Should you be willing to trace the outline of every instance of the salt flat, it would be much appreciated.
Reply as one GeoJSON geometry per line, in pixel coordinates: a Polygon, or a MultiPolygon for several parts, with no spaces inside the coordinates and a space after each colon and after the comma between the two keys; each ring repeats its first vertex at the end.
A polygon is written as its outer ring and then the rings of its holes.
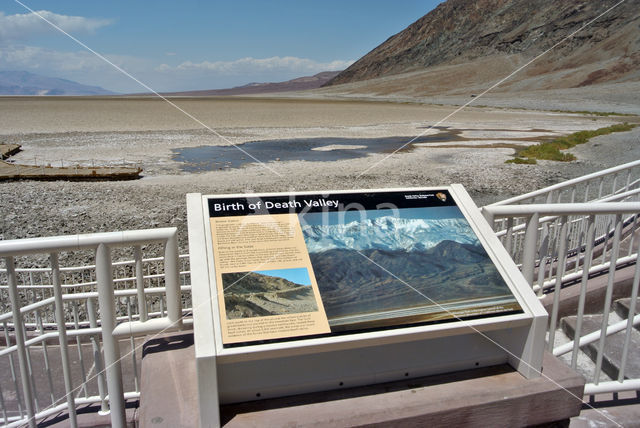
{"type": "MultiPolygon", "coordinates": [[[[582,129],[594,129],[620,122],[638,120],[632,117],[601,116],[494,108],[466,108],[443,121],[457,107],[374,101],[248,98],[180,98],[171,100],[181,111],[164,101],[150,98],[117,98],[0,97],[0,138],[2,143],[22,145],[23,151],[12,158],[15,162],[26,163],[76,164],[141,163],[144,179],[128,182],[9,182],[0,184],[3,200],[0,206],[0,235],[2,239],[165,226],[185,227],[184,197],[188,192],[215,193],[435,186],[462,183],[479,205],[505,198],[613,165],[640,158],[639,131],[603,136],[573,150],[579,160],[564,164],[543,161],[536,165],[515,165],[503,163],[514,154],[510,148],[478,148],[484,141],[495,143],[499,140],[534,143],[537,137],[566,134],[582,129]],[[245,142],[313,138],[365,138],[404,137],[408,143],[417,135],[446,131],[458,132],[463,138],[455,143],[456,148],[435,148],[425,144],[410,151],[374,153],[364,157],[324,162],[298,160],[255,163],[245,167],[188,173],[173,158],[172,149],[213,145],[241,145],[245,142]]],[[[181,246],[186,247],[186,234],[182,233],[181,246]]]]}

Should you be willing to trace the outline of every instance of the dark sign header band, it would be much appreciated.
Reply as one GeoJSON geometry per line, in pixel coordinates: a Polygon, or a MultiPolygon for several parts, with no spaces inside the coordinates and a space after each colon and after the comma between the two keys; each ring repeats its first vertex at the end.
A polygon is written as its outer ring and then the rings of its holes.
{"type": "Polygon", "coordinates": [[[417,189],[404,191],[389,191],[354,193],[317,194],[302,194],[274,196],[232,197],[208,197],[209,217],[217,217],[277,214],[319,212],[386,209],[455,206],[456,204],[447,190],[424,190],[417,189]]]}

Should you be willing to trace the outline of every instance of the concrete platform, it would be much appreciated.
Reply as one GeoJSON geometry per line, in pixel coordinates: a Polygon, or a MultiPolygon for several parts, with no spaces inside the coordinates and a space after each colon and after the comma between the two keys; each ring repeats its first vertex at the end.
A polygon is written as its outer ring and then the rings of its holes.
{"type": "Polygon", "coordinates": [[[20,151],[22,146],[15,144],[0,144],[0,181],[5,180],[18,180],[22,179],[37,180],[128,180],[140,178],[142,169],[138,167],[117,166],[113,167],[108,166],[88,167],[82,166],[54,167],[50,165],[21,165],[4,161],[20,151]]]}
{"type": "MultiPolygon", "coordinates": [[[[65,391],[64,379],[61,372],[62,363],[59,344],[48,342],[46,354],[42,346],[32,345],[29,350],[29,356],[31,363],[31,374],[37,387],[35,394],[39,409],[43,410],[48,409],[51,404],[50,395],[58,400],[56,404],[64,403],[65,391]],[[47,365],[53,368],[50,378],[47,372],[47,365]]],[[[70,339],[68,347],[71,363],[71,377],[75,397],[92,396],[99,396],[99,390],[94,361],[94,352],[91,344],[85,337],[79,347],[75,339],[70,339]],[[83,364],[88,381],[83,386],[83,375],[82,368],[83,364]],[[80,363],[80,355],[82,355],[83,363],[80,363]]],[[[140,373],[141,357],[139,350],[132,354],[131,342],[123,339],[120,343],[121,354],[125,356],[121,362],[123,384],[126,392],[135,390],[135,378],[134,373],[140,373]],[[133,362],[134,356],[137,367],[135,371],[133,362]]],[[[100,408],[99,404],[78,406],[77,413],[79,426],[86,427],[97,427],[111,425],[109,416],[102,416],[97,413],[100,408]]],[[[4,392],[4,411],[10,417],[19,415],[18,397],[13,388],[6,388],[4,392]]],[[[38,420],[38,426],[69,426],[69,416],[66,409],[57,414],[38,420]]],[[[16,357],[12,369],[10,359],[4,357],[0,362],[0,372],[5,376],[9,377],[12,370],[19,371],[16,357]]],[[[127,419],[133,427],[136,417],[137,400],[128,400],[127,405],[127,419]]],[[[143,337],[134,342],[135,347],[141,346],[143,337]]]]}
{"type": "MultiPolygon", "coordinates": [[[[76,412],[77,426],[80,428],[107,428],[111,427],[111,419],[109,414],[99,415],[100,405],[84,405],[77,407],[76,412]]],[[[69,415],[65,410],[59,413],[38,421],[38,428],[48,427],[53,428],[66,428],[70,426],[69,415]]],[[[126,424],[127,428],[136,428],[138,405],[138,400],[129,400],[125,401],[126,411],[126,424]]]]}
{"type": "Polygon", "coordinates": [[[21,146],[16,144],[0,144],[0,160],[3,160],[8,158],[19,152],[21,150],[21,146]]]}
{"type": "Polygon", "coordinates": [[[193,333],[182,333],[151,339],[143,345],[141,380],[141,396],[139,414],[139,426],[159,428],[166,427],[197,427],[199,412],[197,390],[197,381],[193,333]]]}
{"type": "Polygon", "coordinates": [[[0,160],[0,180],[19,180],[23,179],[36,180],[130,180],[140,178],[142,168],[121,166],[107,167],[89,167],[81,166],[55,167],[48,165],[43,165],[35,166],[10,163],[0,160]]]}
{"type": "Polygon", "coordinates": [[[580,415],[571,419],[569,428],[591,428],[595,427],[602,428],[615,427],[636,428],[640,427],[640,392],[634,391],[628,391],[617,393],[601,394],[585,398],[584,404],[580,415]]]}
{"type": "MultiPolygon", "coordinates": [[[[221,407],[222,427],[307,426],[351,427],[356,426],[474,426],[513,427],[561,423],[553,426],[567,426],[571,417],[580,414],[585,380],[551,355],[546,353],[543,365],[543,377],[527,380],[509,366],[503,365],[364,387],[294,396],[225,406],[221,407]]],[[[151,340],[145,344],[142,363],[142,382],[139,421],[139,427],[189,427],[197,425],[198,406],[193,337],[189,334],[175,334],[151,340]]],[[[207,426],[215,426],[215,420],[207,426]]]]}

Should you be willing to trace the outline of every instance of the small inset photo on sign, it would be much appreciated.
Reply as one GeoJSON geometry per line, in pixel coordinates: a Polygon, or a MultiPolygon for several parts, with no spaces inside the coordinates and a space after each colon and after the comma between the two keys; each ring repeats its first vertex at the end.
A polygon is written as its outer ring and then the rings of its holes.
{"type": "Polygon", "coordinates": [[[307,268],[300,268],[279,269],[244,272],[223,273],[222,278],[224,293],[225,310],[227,319],[236,319],[313,312],[318,310],[308,270],[307,268]]]}

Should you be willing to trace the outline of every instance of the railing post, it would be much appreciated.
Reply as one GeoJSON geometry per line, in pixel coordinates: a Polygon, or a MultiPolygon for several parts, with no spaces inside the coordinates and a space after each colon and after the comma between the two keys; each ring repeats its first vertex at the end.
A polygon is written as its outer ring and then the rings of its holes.
{"type": "Polygon", "coordinates": [[[504,246],[507,251],[512,258],[513,258],[512,250],[513,244],[513,232],[514,218],[510,216],[507,220],[506,237],[504,246]]]}
{"type": "Polygon", "coordinates": [[[180,327],[182,314],[181,293],[179,282],[179,266],[178,261],[179,255],[177,241],[177,231],[176,229],[167,240],[165,246],[164,260],[167,310],[167,315],[174,327],[180,327]]]}
{"type": "MultiPolygon", "coordinates": [[[[19,392],[19,388],[17,375],[15,369],[13,355],[9,353],[9,366],[15,392],[16,399],[18,410],[18,414],[22,418],[23,410],[23,405],[21,395],[19,392]]],[[[11,341],[9,333],[9,328],[6,319],[2,324],[4,335],[5,343],[7,343],[7,346],[10,346],[11,341]]]]}
{"type": "Polygon", "coordinates": [[[140,317],[140,321],[143,322],[147,321],[148,315],[145,293],[144,288],[144,276],[142,262],[142,254],[141,247],[137,244],[134,248],[135,267],[136,277],[137,298],[138,302],[138,309],[140,317]]]}
{"type": "Polygon", "coordinates": [[[494,222],[494,216],[490,209],[486,207],[481,211],[485,219],[491,228],[495,233],[494,222]]]}
{"type": "Polygon", "coordinates": [[[539,213],[535,213],[527,219],[527,225],[525,234],[523,255],[522,272],[524,277],[531,287],[533,283],[536,257],[536,248],[538,233],[539,213]]]}
{"type": "MultiPolygon", "coordinates": [[[[554,255],[552,250],[551,254],[549,254],[549,246],[553,247],[553,243],[550,244],[551,234],[549,230],[549,222],[544,222],[541,228],[542,233],[539,245],[537,251],[537,256],[539,260],[538,267],[537,283],[539,287],[539,295],[541,295],[543,291],[543,286],[546,272],[547,260],[551,261],[554,255]]],[[[551,274],[552,270],[552,266],[550,262],[549,267],[549,273],[551,274]]],[[[554,229],[554,233],[557,228],[557,220],[554,229]]]]}
{"type": "MultiPolygon", "coordinates": [[[[90,339],[92,346],[94,357],[95,370],[97,378],[98,392],[101,399],[101,409],[98,414],[109,414],[109,409],[106,398],[107,394],[107,388],[105,381],[104,365],[102,355],[100,350],[99,341],[93,334],[90,339]]],[[[98,326],[95,306],[94,303],[94,298],[87,298],[87,310],[91,329],[92,328],[97,328],[98,326]]]]}
{"type": "Polygon", "coordinates": [[[21,381],[22,385],[29,426],[36,428],[34,408],[34,399],[31,387],[31,381],[28,369],[23,326],[23,321],[19,303],[20,299],[17,288],[15,266],[13,257],[5,257],[5,262],[7,270],[9,295],[11,303],[14,325],[21,381]]]}
{"type": "Polygon", "coordinates": [[[6,426],[8,423],[8,416],[7,411],[6,404],[4,400],[4,392],[1,385],[0,383],[0,405],[2,410],[2,414],[3,420],[6,426]]]}
{"type": "MultiPolygon", "coordinates": [[[[571,363],[571,368],[576,369],[579,350],[579,339],[581,336],[584,311],[586,300],[586,294],[590,270],[592,261],[595,236],[595,224],[596,220],[595,215],[589,215],[587,222],[587,229],[586,246],[583,259],[582,270],[582,274],[578,307],[574,336],[575,337],[571,363]]],[[[579,264],[579,252],[576,258],[576,264],[579,264]]]]}
{"type": "Polygon", "coordinates": [[[96,275],[99,305],[101,318],[102,337],[110,407],[111,421],[112,426],[116,428],[126,428],[126,418],[121,369],[119,344],[113,333],[116,323],[112,270],[112,261],[109,247],[104,244],[98,244],[96,251],[96,275]]]}
{"type": "Polygon", "coordinates": [[[544,203],[549,204],[553,203],[553,190],[551,190],[547,195],[546,202],[544,203]]]}
{"type": "Polygon", "coordinates": [[[75,401],[73,395],[73,387],[71,375],[70,360],[69,356],[65,320],[62,293],[62,289],[60,281],[60,273],[59,262],[57,253],[50,253],[50,259],[52,274],[52,281],[55,303],[55,318],[58,330],[63,376],[65,387],[66,397],[69,415],[69,422],[72,427],[77,427],[77,421],[75,407],[75,401]]]}
{"type": "MultiPolygon", "coordinates": [[[[640,285],[640,264],[636,259],[636,267],[633,281],[629,307],[629,311],[627,317],[627,327],[625,333],[625,340],[624,342],[620,368],[618,376],[618,381],[623,383],[625,376],[625,370],[627,362],[629,349],[633,327],[633,320],[636,314],[636,308],[638,296],[638,289],[640,285]]],[[[638,246],[638,251],[640,251],[640,246],[638,246]]]]}
{"type": "Polygon", "coordinates": [[[562,282],[562,278],[564,275],[566,262],[567,242],[568,220],[568,216],[562,216],[561,219],[562,224],[561,226],[559,242],[559,248],[556,266],[556,281],[554,291],[554,295],[552,311],[549,329],[548,350],[552,351],[554,347],[555,336],[555,332],[557,325],[558,314],[562,282]]]}
{"type": "MultiPolygon", "coordinates": [[[[617,213],[615,217],[614,234],[614,238],[611,250],[610,261],[610,265],[608,275],[608,280],[604,306],[603,309],[603,317],[601,331],[606,332],[608,324],[610,309],[612,298],[616,267],[616,262],[618,258],[622,227],[622,215],[617,213]]],[[[596,368],[594,374],[594,384],[598,384],[601,371],[604,352],[604,348],[606,339],[606,334],[602,334],[599,341],[596,359],[596,368]]],[[[606,242],[605,247],[602,253],[606,253],[606,242]]]]}

